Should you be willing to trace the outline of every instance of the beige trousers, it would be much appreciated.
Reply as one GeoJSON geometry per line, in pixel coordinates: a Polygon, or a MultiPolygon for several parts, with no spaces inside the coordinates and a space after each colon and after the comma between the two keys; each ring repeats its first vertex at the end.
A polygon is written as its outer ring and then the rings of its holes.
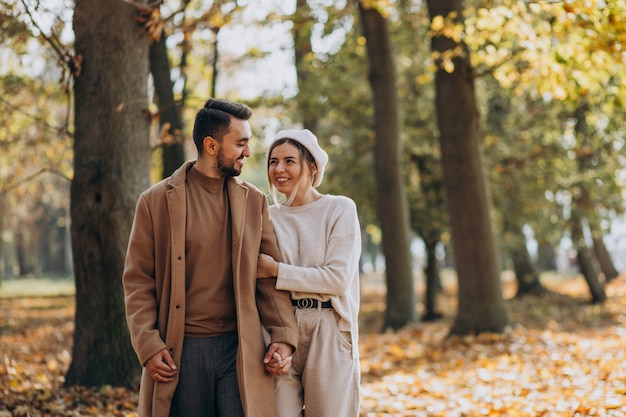
{"type": "Polygon", "coordinates": [[[278,413],[278,417],[359,417],[359,394],[360,374],[358,358],[353,358],[350,334],[346,332],[340,332],[337,325],[338,316],[332,308],[302,309],[295,308],[295,316],[299,331],[299,344],[292,360],[292,366],[287,374],[275,378],[275,389],[278,413]]]}

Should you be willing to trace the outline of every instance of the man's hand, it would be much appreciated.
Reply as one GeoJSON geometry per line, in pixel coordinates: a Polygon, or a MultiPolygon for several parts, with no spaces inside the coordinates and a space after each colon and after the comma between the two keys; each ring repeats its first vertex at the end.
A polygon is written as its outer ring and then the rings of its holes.
{"type": "Polygon", "coordinates": [[[266,254],[260,253],[258,258],[257,269],[257,278],[267,278],[276,277],[278,273],[278,262],[276,261],[270,256],[266,254]]]}
{"type": "Polygon", "coordinates": [[[269,347],[263,361],[266,371],[273,376],[278,376],[287,373],[291,365],[293,348],[289,345],[285,343],[272,343],[269,347]]]}
{"type": "Polygon", "coordinates": [[[160,382],[171,382],[178,371],[176,366],[170,354],[167,350],[162,350],[151,357],[145,364],[146,371],[150,374],[155,381],[160,382]]]}

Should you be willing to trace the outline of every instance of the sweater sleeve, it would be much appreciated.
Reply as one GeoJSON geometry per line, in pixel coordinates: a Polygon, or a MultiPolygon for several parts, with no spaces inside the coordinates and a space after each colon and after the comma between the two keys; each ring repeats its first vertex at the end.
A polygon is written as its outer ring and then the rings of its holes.
{"type": "Polygon", "coordinates": [[[325,230],[319,230],[320,224],[313,219],[309,222],[310,228],[310,234],[320,234],[325,241],[302,249],[304,258],[313,251],[323,251],[323,263],[318,265],[300,266],[298,265],[307,265],[306,259],[297,261],[290,259],[289,263],[279,263],[277,282],[278,289],[294,292],[301,292],[334,296],[344,296],[351,286],[353,278],[358,276],[358,269],[361,246],[360,230],[355,202],[347,198],[340,198],[328,217],[324,225],[325,230]]]}

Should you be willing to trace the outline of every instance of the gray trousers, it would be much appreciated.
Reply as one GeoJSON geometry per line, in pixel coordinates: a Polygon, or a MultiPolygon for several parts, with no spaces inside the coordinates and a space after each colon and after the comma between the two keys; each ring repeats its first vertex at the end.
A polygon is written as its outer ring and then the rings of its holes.
{"type": "Polygon", "coordinates": [[[172,402],[170,417],[244,417],[238,386],[236,367],[236,355],[238,343],[237,333],[232,334],[201,338],[185,337],[182,352],[179,380],[172,402]]]}

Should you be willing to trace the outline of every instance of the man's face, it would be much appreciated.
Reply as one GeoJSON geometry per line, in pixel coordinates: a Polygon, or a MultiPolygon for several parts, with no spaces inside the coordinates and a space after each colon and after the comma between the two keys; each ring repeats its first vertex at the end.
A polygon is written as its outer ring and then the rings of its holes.
{"type": "Polygon", "coordinates": [[[225,134],[219,146],[217,157],[217,167],[220,172],[227,176],[236,176],[240,175],[244,162],[244,158],[250,156],[249,141],[251,137],[251,129],[248,121],[236,118],[232,118],[230,128],[227,134],[225,134]]]}

